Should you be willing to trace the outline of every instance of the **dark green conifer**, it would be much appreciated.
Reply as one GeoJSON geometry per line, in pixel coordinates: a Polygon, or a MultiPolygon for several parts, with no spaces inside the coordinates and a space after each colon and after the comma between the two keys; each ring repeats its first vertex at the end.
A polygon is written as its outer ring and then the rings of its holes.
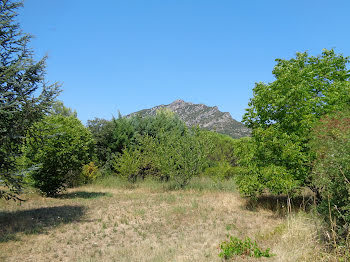
{"type": "Polygon", "coordinates": [[[52,103],[59,92],[59,85],[56,83],[49,85],[44,81],[46,56],[36,63],[33,58],[33,51],[28,45],[32,36],[21,31],[19,23],[16,20],[18,8],[22,7],[22,2],[6,0],[0,0],[0,198],[11,199],[18,199],[18,195],[21,191],[22,179],[21,173],[16,163],[20,154],[21,145],[24,137],[29,127],[36,121],[42,118],[50,109],[52,103]]]}

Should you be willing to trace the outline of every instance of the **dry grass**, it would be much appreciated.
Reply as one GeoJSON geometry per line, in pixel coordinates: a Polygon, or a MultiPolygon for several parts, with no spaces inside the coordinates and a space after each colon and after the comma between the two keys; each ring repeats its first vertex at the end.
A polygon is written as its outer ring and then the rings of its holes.
{"type": "Polygon", "coordinates": [[[167,191],[162,186],[149,184],[132,188],[126,185],[107,186],[103,184],[70,189],[62,198],[43,198],[36,194],[26,194],[27,201],[20,206],[10,202],[0,202],[0,261],[220,261],[218,254],[219,243],[226,239],[227,234],[243,238],[248,236],[256,240],[262,248],[270,248],[276,257],[259,259],[237,257],[234,261],[321,261],[328,261],[318,241],[318,226],[308,215],[298,214],[286,219],[267,208],[248,208],[247,202],[236,193],[223,190],[202,190],[167,191]]]}

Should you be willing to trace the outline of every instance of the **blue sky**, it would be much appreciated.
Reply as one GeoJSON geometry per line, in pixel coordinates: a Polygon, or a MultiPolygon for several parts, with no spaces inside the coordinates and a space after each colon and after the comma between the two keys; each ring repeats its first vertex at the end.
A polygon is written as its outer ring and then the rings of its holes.
{"type": "Polygon", "coordinates": [[[198,103],[204,103],[210,106],[217,105],[221,111],[230,112],[235,119],[240,121],[249,102],[255,82],[273,82],[272,71],[276,58],[292,58],[297,51],[308,51],[313,55],[320,54],[323,48],[336,48],[336,52],[350,55],[349,15],[350,1],[344,0],[263,1],[257,0],[105,0],[98,1],[85,0],[26,0],[18,18],[24,31],[36,36],[31,43],[37,58],[48,55],[47,68],[47,80],[61,82],[63,91],[59,98],[68,106],[77,110],[79,118],[84,122],[95,117],[110,119],[119,109],[123,115],[142,109],[161,104],[167,104],[177,99],[198,103]]]}

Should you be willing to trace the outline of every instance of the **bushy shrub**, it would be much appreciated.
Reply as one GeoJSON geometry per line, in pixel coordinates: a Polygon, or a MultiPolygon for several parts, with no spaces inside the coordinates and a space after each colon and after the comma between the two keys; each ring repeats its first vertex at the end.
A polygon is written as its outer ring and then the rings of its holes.
{"type": "Polygon", "coordinates": [[[117,138],[115,144],[117,148],[124,147],[120,152],[117,150],[116,156],[113,161],[114,170],[121,176],[126,178],[133,183],[138,179],[143,179],[148,176],[160,180],[167,181],[171,179],[175,181],[177,187],[181,188],[188,184],[192,177],[201,173],[208,158],[208,152],[206,152],[209,144],[207,136],[198,129],[188,130],[184,123],[173,112],[163,109],[157,111],[156,115],[143,117],[137,115],[130,118],[118,118],[115,122],[117,127],[114,131],[115,137],[117,138]]]}
{"type": "Polygon", "coordinates": [[[179,119],[179,117],[169,110],[161,108],[156,113],[154,116],[147,116],[135,115],[127,117],[123,117],[119,112],[118,118],[114,119],[114,118],[110,121],[102,119],[88,120],[88,127],[92,133],[96,144],[95,150],[97,157],[99,166],[103,167],[103,169],[107,170],[114,166],[115,158],[116,154],[120,156],[125,149],[137,148],[142,142],[143,137],[147,137],[156,138],[160,132],[170,132],[182,135],[186,128],[184,122],[179,119]]]}
{"type": "Polygon", "coordinates": [[[319,211],[324,214],[327,220],[340,236],[345,236],[350,233],[349,229],[350,223],[350,144],[350,111],[348,110],[343,112],[339,112],[321,119],[320,123],[313,129],[313,138],[310,144],[315,151],[317,157],[313,164],[313,172],[312,179],[313,183],[320,193],[321,201],[318,207],[319,211]],[[330,221],[330,216],[333,219],[330,221]]]}
{"type": "Polygon", "coordinates": [[[98,166],[96,166],[94,162],[89,162],[91,163],[85,164],[82,168],[80,182],[85,184],[88,183],[95,181],[100,175],[100,174],[98,166]]]}
{"type": "Polygon", "coordinates": [[[25,144],[23,150],[26,160],[28,166],[36,165],[37,169],[32,171],[30,175],[34,186],[39,189],[47,196],[54,196],[68,186],[74,184],[80,175],[83,165],[89,163],[92,157],[94,143],[90,131],[82,125],[80,121],[73,116],[66,117],[61,115],[47,116],[43,121],[34,124],[31,130],[26,137],[25,144]]]}
{"type": "Polygon", "coordinates": [[[125,178],[131,182],[135,182],[139,179],[145,179],[146,177],[150,177],[158,179],[164,179],[163,175],[159,172],[158,157],[157,149],[158,143],[158,139],[146,135],[144,136],[138,136],[137,141],[139,142],[132,147],[123,149],[122,153],[116,155],[114,159],[113,164],[114,169],[119,176],[125,178]]]}
{"type": "Polygon", "coordinates": [[[122,152],[115,157],[113,166],[118,175],[127,179],[131,182],[136,182],[137,179],[143,179],[146,177],[150,177],[167,182],[170,178],[174,182],[177,188],[182,188],[186,186],[194,176],[199,175],[208,165],[208,155],[210,144],[208,139],[202,139],[201,132],[199,129],[192,129],[190,130],[185,130],[183,134],[176,131],[160,131],[155,138],[149,135],[137,136],[137,144],[129,148],[125,148],[122,152]]]}
{"type": "Polygon", "coordinates": [[[127,148],[123,150],[121,154],[117,154],[115,157],[113,164],[114,170],[116,171],[118,175],[127,179],[131,182],[136,182],[140,169],[140,162],[141,154],[138,148],[127,148]]]}
{"type": "Polygon", "coordinates": [[[304,175],[306,171],[305,166],[306,159],[300,151],[302,146],[291,139],[291,135],[283,134],[277,139],[274,138],[275,134],[274,126],[264,130],[256,128],[255,133],[262,132],[254,138],[243,138],[238,141],[234,150],[237,160],[237,172],[236,179],[237,185],[240,191],[244,196],[255,197],[263,193],[266,189],[271,193],[276,195],[281,194],[293,195],[298,190],[304,179],[304,175]]]}
{"type": "Polygon", "coordinates": [[[167,133],[160,136],[159,138],[158,157],[158,161],[161,173],[166,175],[175,182],[178,188],[182,188],[186,186],[194,176],[196,176],[203,172],[208,165],[208,158],[211,146],[208,139],[204,139],[201,136],[201,131],[195,128],[190,130],[186,130],[185,134],[181,136],[167,133]]]}

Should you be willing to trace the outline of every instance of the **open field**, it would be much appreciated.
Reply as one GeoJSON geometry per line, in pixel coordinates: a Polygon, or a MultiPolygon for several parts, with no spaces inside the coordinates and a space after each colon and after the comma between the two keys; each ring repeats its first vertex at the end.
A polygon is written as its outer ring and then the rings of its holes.
{"type": "Polygon", "coordinates": [[[60,198],[44,198],[35,193],[27,193],[25,197],[27,201],[19,205],[12,202],[0,202],[0,261],[219,261],[219,243],[226,239],[227,234],[243,238],[248,236],[257,241],[262,248],[270,248],[276,256],[269,258],[251,258],[237,257],[234,261],[330,261],[331,257],[326,257],[318,240],[319,226],[311,216],[302,212],[291,215],[288,219],[281,215],[283,210],[272,210],[263,204],[254,208],[233,190],[229,183],[219,188],[198,185],[190,186],[188,190],[174,191],[166,190],[162,185],[155,183],[145,183],[134,186],[126,184],[115,183],[111,180],[103,183],[71,189],[60,198]]]}

